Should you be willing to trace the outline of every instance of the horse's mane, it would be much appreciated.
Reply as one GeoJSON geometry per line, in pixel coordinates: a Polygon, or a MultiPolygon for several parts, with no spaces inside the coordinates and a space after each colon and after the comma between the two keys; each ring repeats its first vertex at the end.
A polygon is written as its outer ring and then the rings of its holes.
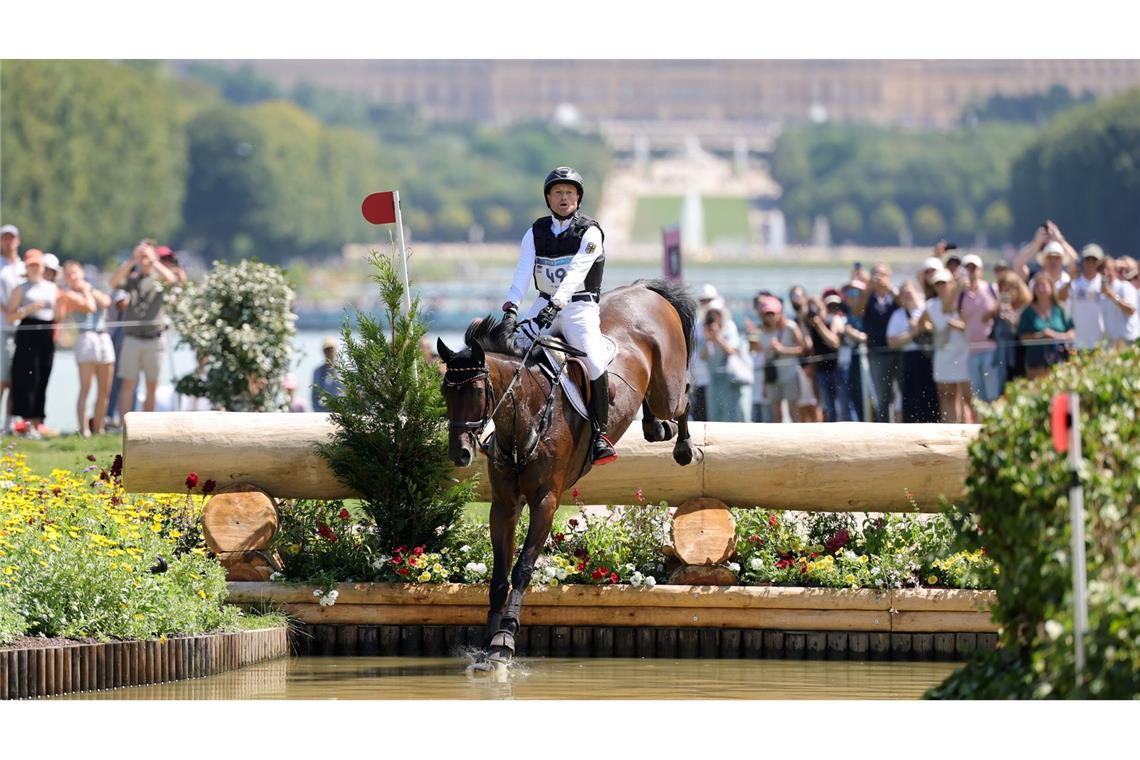
{"type": "Polygon", "coordinates": [[[520,358],[524,355],[509,339],[511,334],[510,326],[492,315],[488,315],[482,319],[472,321],[465,333],[464,341],[467,346],[479,345],[486,352],[498,353],[520,358]]]}

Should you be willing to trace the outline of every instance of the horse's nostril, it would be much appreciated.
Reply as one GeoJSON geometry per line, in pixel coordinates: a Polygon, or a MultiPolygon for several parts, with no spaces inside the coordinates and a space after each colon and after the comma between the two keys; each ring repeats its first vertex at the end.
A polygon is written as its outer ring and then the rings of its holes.
{"type": "Polygon", "coordinates": [[[465,449],[460,452],[459,461],[461,466],[465,466],[469,465],[472,459],[472,453],[468,450],[465,449]]]}

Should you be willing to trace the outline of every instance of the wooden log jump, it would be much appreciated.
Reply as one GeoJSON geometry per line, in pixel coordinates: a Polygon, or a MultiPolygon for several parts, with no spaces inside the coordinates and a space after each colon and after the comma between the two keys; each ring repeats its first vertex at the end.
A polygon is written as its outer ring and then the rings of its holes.
{"type": "MultiPolygon", "coordinates": [[[[674,506],[694,497],[715,497],[730,506],[821,511],[938,511],[940,497],[957,498],[964,490],[968,445],[981,427],[976,425],[840,423],[795,424],[690,423],[691,435],[704,457],[684,468],[671,459],[672,443],[645,443],[636,425],[629,429],[617,446],[619,461],[590,472],[577,486],[580,501],[589,504],[630,504],[639,490],[650,503],[665,500],[674,506]]],[[[339,481],[313,449],[313,444],[327,439],[333,429],[327,413],[266,414],[215,412],[130,413],[124,419],[124,487],[131,492],[185,493],[185,476],[191,471],[222,486],[233,483],[252,483],[278,498],[352,499],[359,496],[339,481]]],[[[473,467],[455,471],[458,478],[486,470],[482,456],[473,467]]],[[[479,498],[489,500],[488,478],[480,477],[479,498]]],[[[572,493],[565,493],[563,503],[574,503],[572,493]]]]}

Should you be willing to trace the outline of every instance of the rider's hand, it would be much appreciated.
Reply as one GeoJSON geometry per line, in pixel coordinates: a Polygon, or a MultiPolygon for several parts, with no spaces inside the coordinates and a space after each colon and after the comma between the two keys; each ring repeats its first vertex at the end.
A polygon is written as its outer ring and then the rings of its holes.
{"type": "Polygon", "coordinates": [[[547,304],[538,314],[534,319],[535,324],[541,329],[545,329],[549,328],[558,315],[558,309],[552,304],[547,304]]]}
{"type": "Polygon", "coordinates": [[[510,314],[513,316],[517,316],[517,306],[514,302],[506,301],[502,306],[502,312],[510,314]]]}

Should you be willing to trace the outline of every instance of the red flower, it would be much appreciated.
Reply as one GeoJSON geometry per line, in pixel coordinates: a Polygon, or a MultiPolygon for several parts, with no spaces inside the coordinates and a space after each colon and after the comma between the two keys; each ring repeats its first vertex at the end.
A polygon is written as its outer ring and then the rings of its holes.
{"type": "Polygon", "coordinates": [[[338,513],[338,517],[342,520],[346,521],[350,519],[350,514],[346,508],[342,508],[338,513]]]}
{"type": "Polygon", "coordinates": [[[190,472],[185,481],[185,484],[188,490],[192,490],[193,488],[197,487],[199,480],[199,476],[194,472],[190,472]]]}
{"type": "Polygon", "coordinates": [[[591,572],[591,577],[595,580],[599,580],[604,577],[605,573],[603,568],[596,568],[591,572]]]}
{"type": "Polygon", "coordinates": [[[586,563],[584,562],[579,562],[577,566],[576,570],[580,572],[586,568],[586,563]]]}
{"type": "Polygon", "coordinates": [[[770,526],[775,527],[778,523],[778,517],[774,514],[769,515],[769,522],[770,526]]]}
{"type": "Polygon", "coordinates": [[[849,532],[845,529],[840,529],[837,533],[825,542],[825,549],[830,554],[834,554],[840,550],[848,541],[850,537],[849,532]]]}
{"type": "Polygon", "coordinates": [[[554,533],[553,539],[556,544],[559,544],[565,541],[565,535],[562,533],[554,533]]]}
{"type": "Polygon", "coordinates": [[[576,529],[578,526],[578,521],[575,517],[568,520],[568,527],[576,529]]]}
{"type": "Polygon", "coordinates": [[[413,554],[417,556],[422,555],[424,550],[424,546],[420,546],[413,549],[413,554]]]}
{"type": "Polygon", "coordinates": [[[390,559],[390,564],[397,566],[403,564],[403,558],[397,554],[391,561],[390,559]]]}
{"type": "Polygon", "coordinates": [[[111,467],[111,475],[117,478],[121,475],[123,464],[123,458],[121,454],[116,454],[111,467]]]}
{"type": "Polygon", "coordinates": [[[208,495],[212,493],[215,489],[217,484],[213,479],[207,479],[202,487],[202,492],[204,495],[208,495]]]}
{"type": "Polygon", "coordinates": [[[409,569],[406,567],[401,567],[396,570],[396,572],[401,575],[405,576],[409,573],[409,569]]]}
{"type": "Polygon", "coordinates": [[[318,534],[332,543],[336,543],[338,539],[335,534],[327,524],[320,522],[318,525],[318,534]]]}
{"type": "Polygon", "coordinates": [[[801,566],[801,574],[807,574],[808,570],[806,564],[802,565],[801,566]]]}
{"type": "Polygon", "coordinates": [[[644,502],[644,495],[642,489],[638,488],[635,492],[634,496],[636,500],[640,502],[644,502]]]}
{"type": "Polygon", "coordinates": [[[810,556],[811,560],[812,559],[818,558],[819,554],[815,552],[812,552],[810,556]]]}
{"type": "Polygon", "coordinates": [[[618,576],[617,576],[616,572],[614,572],[610,574],[610,583],[612,584],[616,584],[618,580],[618,576]]]}
{"type": "Polygon", "coordinates": [[[394,550],[394,554],[396,555],[400,555],[406,553],[406,548],[403,544],[394,550]]]}
{"type": "MultiPolygon", "coordinates": [[[[572,497],[576,500],[578,499],[580,494],[579,489],[575,487],[572,491],[572,497]]],[[[572,523],[576,525],[576,522],[572,523]]]]}

